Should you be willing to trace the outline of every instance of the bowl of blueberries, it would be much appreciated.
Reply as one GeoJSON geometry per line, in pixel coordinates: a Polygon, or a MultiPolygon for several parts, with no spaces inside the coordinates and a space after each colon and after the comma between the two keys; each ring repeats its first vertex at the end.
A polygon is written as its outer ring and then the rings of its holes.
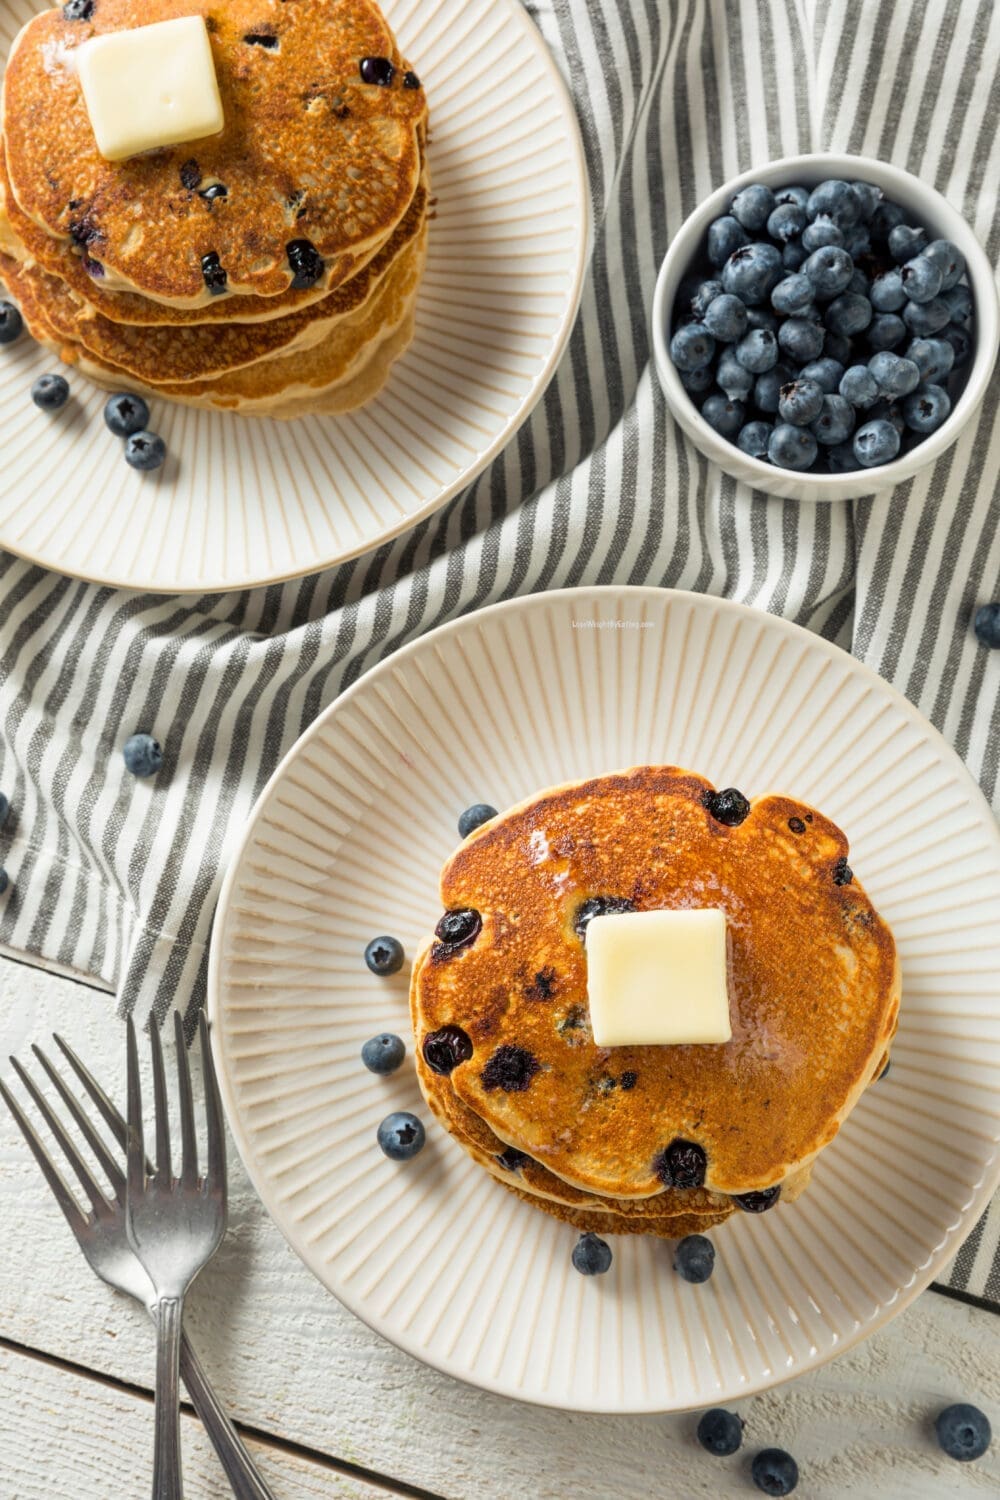
{"type": "Polygon", "coordinates": [[[674,238],[659,273],[653,308],[654,359],[666,399],[679,424],[704,454],[733,476],[758,489],[786,498],[816,501],[848,499],[889,488],[912,476],[951,445],[983,399],[997,354],[1000,319],[992,267],[969,226],[938,192],[903,170],[867,158],[818,154],[783,159],[743,175],[719,189],[686,220],[674,238]]]}

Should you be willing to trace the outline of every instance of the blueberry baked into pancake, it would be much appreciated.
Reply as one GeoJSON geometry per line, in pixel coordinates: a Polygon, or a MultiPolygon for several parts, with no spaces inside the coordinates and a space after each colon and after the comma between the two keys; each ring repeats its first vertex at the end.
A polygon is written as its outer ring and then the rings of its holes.
{"type": "Polygon", "coordinates": [[[0,270],[35,337],[101,383],[195,404],[280,416],[351,409],[375,393],[410,337],[427,233],[426,102],[423,89],[373,0],[180,0],[70,0],[30,20],[14,42],[5,72],[0,172],[0,270]]]}
{"type": "Polygon", "coordinates": [[[866,1087],[882,1073],[898,1018],[900,975],[894,940],[851,870],[844,833],[818,811],[781,795],[748,801],[736,790],[717,791],[700,776],[672,767],[642,767],[541,793],[474,831],[445,864],[440,883],[445,914],[412,965],[411,1002],[420,1083],[431,1110],[466,1150],[500,1182],[537,1206],[586,1229],[680,1237],[718,1223],[735,1211],[763,1212],[802,1193],[819,1150],[828,1145],[866,1087]]]}

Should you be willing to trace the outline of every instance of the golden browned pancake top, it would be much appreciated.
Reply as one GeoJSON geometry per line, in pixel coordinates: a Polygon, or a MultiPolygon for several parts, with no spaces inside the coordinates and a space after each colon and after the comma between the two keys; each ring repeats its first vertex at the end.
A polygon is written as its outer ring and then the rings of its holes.
{"type": "Polygon", "coordinates": [[[414,969],[413,1002],[418,1046],[442,1026],[458,1025],[470,1038],[474,1053],[449,1072],[452,1089],[490,1129],[581,1189],[612,1196],[647,1196],[684,1175],[703,1152],[704,1186],[722,1193],[753,1193],[781,1182],[826,1144],[871,1077],[897,1022],[899,981],[894,941],[847,864],[847,839],[828,818],[786,797],[757,799],[743,823],[728,827],[709,811],[711,786],[701,777],[669,767],[644,767],[544,793],[483,827],[444,866],[440,891],[446,909],[478,911],[483,925],[472,943],[450,950],[438,941],[414,969]],[[598,896],[626,900],[637,909],[718,906],[726,913],[731,942],[732,1041],[724,1045],[599,1048],[592,1041],[587,1002],[585,948],[574,926],[583,903],[598,896]]]}
{"type": "Polygon", "coordinates": [[[68,20],[60,9],[47,10],[24,28],[8,63],[4,91],[4,130],[11,187],[22,209],[53,236],[75,239],[108,273],[144,294],[186,304],[206,297],[202,257],[216,255],[232,289],[263,296],[283,293],[293,282],[287,246],[307,239],[324,259],[328,285],[336,285],[355,268],[357,253],[391,233],[413,198],[420,168],[417,136],[426,112],[423,89],[404,86],[407,67],[374,0],[293,0],[96,0],[89,20],[68,20]],[[222,134],[110,164],[99,155],[70,53],[89,36],[194,13],[207,17],[226,123],[222,134]],[[391,87],[363,83],[359,63],[368,55],[389,58],[396,70],[391,87]],[[212,198],[203,192],[214,184],[224,185],[227,195],[212,198]]]}

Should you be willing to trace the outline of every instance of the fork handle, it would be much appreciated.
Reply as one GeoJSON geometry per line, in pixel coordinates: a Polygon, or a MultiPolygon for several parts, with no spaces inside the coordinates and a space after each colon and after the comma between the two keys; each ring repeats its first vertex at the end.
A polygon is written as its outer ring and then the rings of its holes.
{"type": "Polygon", "coordinates": [[[182,1325],[183,1297],[162,1297],[156,1305],[154,1314],[157,1334],[157,1352],[154,1442],[153,1500],[183,1500],[179,1420],[179,1359],[182,1325]]]}
{"type": "Polygon", "coordinates": [[[195,1409],[215,1449],[236,1500],[275,1500],[273,1493],[260,1474],[242,1440],[226,1414],[207,1378],[185,1333],[182,1337],[180,1352],[180,1373],[195,1409]]]}

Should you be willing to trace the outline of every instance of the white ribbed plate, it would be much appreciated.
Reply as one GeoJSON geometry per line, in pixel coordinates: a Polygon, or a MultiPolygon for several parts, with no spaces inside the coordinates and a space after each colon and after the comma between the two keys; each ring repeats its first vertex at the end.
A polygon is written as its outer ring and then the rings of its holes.
{"type": "Polygon", "coordinates": [[[430,633],[371,671],[329,708],[286,758],[261,798],[226,882],[215,926],[210,975],[212,1034],[230,1119],[245,1163],[266,1205],[302,1259],[348,1307],[398,1345],[451,1374],[514,1397],[578,1409],[641,1411],[701,1406],[763,1388],[815,1366],[885,1323],[931,1280],[974,1224],[1000,1177],[1000,834],[984,799],[953,751],[900,695],[844,652],[788,622],[705,596],[637,588],[556,591],[489,608],[430,633]],[[503,808],[550,784],[649,762],[677,763],[753,796],[779,790],[819,806],[849,834],[852,866],[895,932],[903,964],[903,1012],[890,1075],[870,1090],[819,1163],[806,1196],[763,1217],[737,1215],[713,1233],[719,1257],[712,1282],[695,1288],[675,1277],[662,1242],[615,1236],[612,1272],[585,1280],[570,1267],[574,1231],[505,1193],[430,1119],[426,1151],[406,1166],[384,1160],[374,1140],[379,1119],[392,1108],[423,1109],[411,1064],[386,1080],[367,1074],[357,1055],[364,1039],[384,1027],[409,1037],[405,974],[379,981],[362,964],[364,942],[388,930],[411,952],[439,915],[437,881],[462,807],[481,799],[503,808]]]}
{"type": "MultiPolygon", "coordinates": [[[[59,571],[123,587],[176,593],[251,587],[330,566],[395,536],[457,494],[500,451],[539,400],[563,350],[579,303],[587,238],[588,202],[582,146],[571,101],[544,43],[518,0],[382,0],[382,8],[427,91],[431,114],[430,166],[436,207],[416,316],[416,336],[380,395],[357,413],[283,423],[154,402],[151,425],[165,437],[171,457],[156,477],[130,471],[100,415],[105,396],[83,376],[70,374],[74,403],[55,417],[35,410],[28,393],[34,376],[60,362],[25,338],[0,353],[0,546],[59,571]]],[[[0,57],[38,4],[0,0],[0,57]]]]}

